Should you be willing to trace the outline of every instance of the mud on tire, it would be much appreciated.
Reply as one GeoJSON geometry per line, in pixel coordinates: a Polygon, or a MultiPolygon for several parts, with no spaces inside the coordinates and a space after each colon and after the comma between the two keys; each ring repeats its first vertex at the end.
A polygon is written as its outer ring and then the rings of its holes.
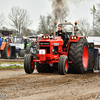
{"type": "Polygon", "coordinates": [[[88,43],[86,39],[82,38],[78,41],[80,42],[75,43],[71,43],[71,45],[69,51],[69,61],[72,61],[74,63],[70,63],[69,66],[69,72],[74,73],[82,73],[82,74],[87,72],[88,69],[89,55],[88,43]]]}

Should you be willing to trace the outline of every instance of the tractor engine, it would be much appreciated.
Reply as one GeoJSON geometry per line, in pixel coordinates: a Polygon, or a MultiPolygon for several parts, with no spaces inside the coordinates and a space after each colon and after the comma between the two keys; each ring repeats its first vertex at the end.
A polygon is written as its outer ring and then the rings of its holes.
{"type": "Polygon", "coordinates": [[[39,51],[37,55],[37,59],[38,58],[42,64],[42,62],[50,63],[54,63],[52,62],[59,59],[59,53],[62,52],[63,41],[61,37],[55,37],[55,41],[54,39],[50,39],[48,36],[44,36],[43,35],[42,40],[39,41],[39,51]]]}

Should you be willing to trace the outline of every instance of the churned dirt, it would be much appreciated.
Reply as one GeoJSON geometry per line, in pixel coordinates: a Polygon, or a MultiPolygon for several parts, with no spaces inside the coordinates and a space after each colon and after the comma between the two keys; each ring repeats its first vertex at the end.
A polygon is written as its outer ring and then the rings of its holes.
{"type": "Polygon", "coordinates": [[[24,71],[24,69],[17,69],[15,70],[0,70],[0,100],[95,100],[99,100],[100,92],[100,73],[96,73],[78,74],[74,74],[60,75],[57,73],[37,73],[36,69],[35,72],[32,74],[26,74],[24,71]],[[96,99],[96,97],[98,94],[98,98],[96,99]],[[2,96],[2,95],[4,95],[3,99],[2,96]],[[8,96],[6,99],[6,95],[8,96]]]}
{"type": "Polygon", "coordinates": [[[5,63],[6,62],[7,63],[12,62],[17,63],[15,62],[22,63],[24,62],[24,59],[5,59],[7,60],[3,59],[0,59],[0,63],[5,63]]]}

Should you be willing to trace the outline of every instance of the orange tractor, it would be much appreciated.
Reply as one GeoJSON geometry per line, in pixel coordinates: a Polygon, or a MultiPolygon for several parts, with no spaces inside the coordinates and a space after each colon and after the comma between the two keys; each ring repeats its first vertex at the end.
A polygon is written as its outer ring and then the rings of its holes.
{"type": "MultiPolygon", "coordinates": [[[[94,53],[95,51],[94,46],[89,44],[88,43],[85,37],[86,36],[77,36],[75,33],[74,29],[74,25],[72,23],[68,22],[63,22],[65,23],[60,23],[60,25],[71,25],[73,30],[72,33],[72,34],[69,38],[68,44],[66,48],[68,50],[64,51],[63,46],[64,42],[61,37],[53,35],[53,38],[47,35],[43,35],[41,38],[41,39],[38,44],[39,46],[38,52],[36,54],[34,53],[30,54],[26,54],[24,58],[24,68],[25,72],[29,74],[33,73],[35,66],[36,63],[36,68],[38,72],[53,72],[54,69],[58,70],[59,74],[64,75],[68,72],[73,73],[80,73],[82,74],[87,72],[89,68],[93,70],[94,69],[98,69],[98,64],[97,66],[93,66],[97,63],[95,61],[94,63],[95,56],[93,55],[98,55],[98,52],[94,53]],[[92,67],[90,66],[93,65],[92,67]],[[91,56],[92,55],[94,56],[91,56]]],[[[98,61],[97,58],[96,61],[98,61]]]]}
{"type": "Polygon", "coordinates": [[[10,36],[12,33],[12,31],[4,30],[0,30],[2,42],[1,40],[0,43],[1,41],[0,45],[1,43],[0,47],[1,57],[2,59],[6,59],[15,58],[15,46],[10,46],[10,44],[12,41],[11,37],[10,36]]]}

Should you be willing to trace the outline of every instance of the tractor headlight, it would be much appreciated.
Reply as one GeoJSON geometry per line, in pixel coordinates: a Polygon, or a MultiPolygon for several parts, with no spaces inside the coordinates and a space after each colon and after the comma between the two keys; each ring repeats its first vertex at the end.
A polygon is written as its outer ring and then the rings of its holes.
{"type": "Polygon", "coordinates": [[[48,37],[49,36],[44,37],[47,39],[48,37]]]}
{"type": "Polygon", "coordinates": [[[77,37],[71,37],[71,39],[75,39],[76,41],[77,37]]]}
{"type": "Polygon", "coordinates": [[[73,39],[75,37],[70,37],[73,39]]]}
{"type": "Polygon", "coordinates": [[[46,36],[42,37],[45,38],[46,38],[46,36]]]}
{"type": "Polygon", "coordinates": [[[73,38],[76,39],[76,37],[73,38]]]}

